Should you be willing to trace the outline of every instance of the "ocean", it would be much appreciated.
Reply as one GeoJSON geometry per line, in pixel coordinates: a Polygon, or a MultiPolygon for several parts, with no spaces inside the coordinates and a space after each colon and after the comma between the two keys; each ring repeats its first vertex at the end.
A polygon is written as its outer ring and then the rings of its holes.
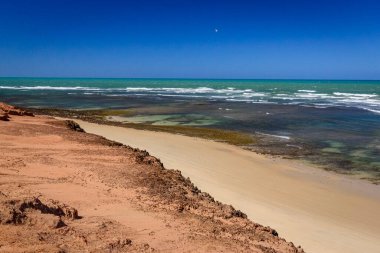
{"type": "Polygon", "coordinates": [[[77,109],[133,109],[134,114],[120,118],[128,122],[162,125],[181,125],[234,130],[259,136],[261,141],[251,147],[254,151],[282,155],[294,154],[298,157],[318,164],[325,168],[358,175],[364,178],[380,178],[380,81],[308,80],[234,80],[188,79],[112,79],[74,78],[0,78],[0,101],[24,107],[77,109]]]}

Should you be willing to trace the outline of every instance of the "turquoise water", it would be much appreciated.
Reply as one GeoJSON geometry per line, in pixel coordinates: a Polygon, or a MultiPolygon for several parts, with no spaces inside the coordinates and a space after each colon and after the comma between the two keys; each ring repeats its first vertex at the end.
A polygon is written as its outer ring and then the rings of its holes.
{"type": "Polygon", "coordinates": [[[129,121],[160,125],[182,125],[203,126],[237,130],[261,136],[263,140],[260,145],[251,148],[281,154],[293,153],[331,168],[353,173],[366,174],[380,178],[380,81],[339,81],[317,80],[205,80],[163,79],[108,79],[48,78],[0,78],[0,100],[22,106],[87,109],[94,108],[132,108],[136,115],[129,115],[129,121]]]}
{"type": "Polygon", "coordinates": [[[41,92],[64,91],[71,94],[100,95],[108,96],[149,95],[180,97],[202,97],[212,99],[222,99],[233,102],[295,104],[323,107],[334,106],[350,106],[371,111],[375,113],[380,113],[380,81],[342,81],[310,80],[214,80],[156,79],[107,79],[35,78],[0,78],[0,91],[41,92]]]}

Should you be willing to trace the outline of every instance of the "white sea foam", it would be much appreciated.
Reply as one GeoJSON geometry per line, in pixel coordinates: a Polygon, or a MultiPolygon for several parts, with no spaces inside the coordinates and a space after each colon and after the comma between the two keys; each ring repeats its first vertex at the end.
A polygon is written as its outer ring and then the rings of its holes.
{"type": "Polygon", "coordinates": [[[92,87],[83,87],[79,86],[71,87],[66,87],[48,86],[0,86],[0,89],[27,90],[76,90],[95,91],[99,91],[103,89],[92,87]]]}
{"type": "Polygon", "coordinates": [[[273,92],[260,92],[249,89],[239,89],[232,87],[221,88],[219,89],[207,87],[138,87],[116,88],[109,88],[74,86],[62,87],[64,86],[28,86],[24,85],[12,86],[6,86],[2,85],[0,90],[9,90],[32,91],[34,90],[68,91],[68,94],[82,94],[88,95],[97,94],[107,96],[152,96],[173,97],[196,98],[203,98],[213,100],[222,100],[234,102],[240,102],[264,104],[299,104],[303,106],[307,106],[319,108],[324,108],[333,106],[350,107],[354,107],[370,111],[374,113],[380,113],[380,96],[376,94],[338,92],[334,92],[329,94],[325,93],[317,93],[316,90],[306,89],[301,89],[294,93],[284,93],[284,91],[273,92]]]}
{"type": "Polygon", "coordinates": [[[212,95],[211,98],[222,99],[226,99],[230,97],[230,96],[215,95],[212,95]]]}
{"type": "Polygon", "coordinates": [[[247,92],[243,92],[241,95],[244,97],[262,97],[267,95],[265,93],[261,93],[247,92]]]}
{"type": "Polygon", "coordinates": [[[202,93],[206,94],[219,93],[229,93],[233,94],[238,93],[244,93],[244,90],[238,90],[230,88],[224,89],[215,89],[207,87],[187,88],[178,88],[168,87],[156,88],[136,87],[128,87],[130,88],[125,88],[125,91],[130,92],[142,91],[149,92],[161,92],[180,93],[178,94],[187,93],[191,93],[189,94],[196,93],[202,93]]]}
{"type": "Polygon", "coordinates": [[[288,94],[287,97],[283,96],[285,97],[281,96],[282,97],[275,96],[271,97],[274,99],[289,100],[294,100],[298,98],[296,97],[290,97],[288,94]]]}
{"type": "Polygon", "coordinates": [[[339,92],[335,92],[332,94],[339,96],[357,97],[368,98],[372,97],[376,97],[379,95],[373,94],[363,94],[347,93],[339,92]]]}
{"type": "Polygon", "coordinates": [[[339,99],[336,101],[340,102],[345,103],[362,103],[374,105],[380,105],[380,100],[369,99],[365,99],[364,101],[364,99],[356,98],[347,98],[343,99],[339,99]]]}
{"type": "Polygon", "coordinates": [[[259,132],[256,132],[256,133],[267,136],[278,138],[289,140],[291,139],[291,137],[282,135],[276,135],[259,132]]]}
{"type": "Polygon", "coordinates": [[[157,95],[167,97],[186,97],[197,98],[201,98],[204,96],[194,95],[178,94],[162,94],[158,93],[157,95]]]}
{"type": "Polygon", "coordinates": [[[362,109],[378,114],[380,114],[380,110],[376,110],[368,108],[362,108],[362,109]]]}
{"type": "Polygon", "coordinates": [[[307,98],[305,99],[310,98],[315,99],[328,98],[332,98],[331,95],[326,94],[314,93],[297,93],[294,95],[300,98],[307,98]]]}
{"type": "Polygon", "coordinates": [[[127,91],[147,91],[151,90],[150,88],[140,87],[129,87],[124,89],[127,91]]]}
{"type": "Polygon", "coordinates": [[[298,90],[298,92],[309,92],[307,93],[312,92],[310,93],[315,92],[317,91],[313,90],[304,90],[300,89],[302,90],[298,90]]]}

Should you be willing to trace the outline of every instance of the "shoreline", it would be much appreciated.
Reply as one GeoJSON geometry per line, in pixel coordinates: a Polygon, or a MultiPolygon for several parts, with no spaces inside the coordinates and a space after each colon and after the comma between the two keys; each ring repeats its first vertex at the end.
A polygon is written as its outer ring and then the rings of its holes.
{"type": "Polygon", "coordinates": [[[109,139],[143,149],[147,149],[152,155],[160,158],[168,169],[179,169],[185,177],[189,177],[201,189],[209,193],[220,201],[231,204],[246,213],[252,219],[262,224],[269,225],[279,231],[282,236],[303,246],[306,252],[356,252],[361,251],[374,252],[380,250],[378,243],[380,239],[380,224],[376,210],[380,210],[380,188],[368,182],[339,174],[328,172],[300,162],[257,154],[228,144],[197,138],[160,132],[133,129],[85,122],[80,120],[76,120],[87,132],[97,134],[109,139]],[[322,246],[328,244],[328,249],[322,246]]]}
{"type": "Polygon", "coordinates": [[[94,134],[84,133],[78,125],[72,121],[62,121],[44,116],[25,116],[26,112],[0,103],[2,111],[9,118],[0,121],[0,137],[3,155],[0,163],[0,252],[7,252],[142,252],[253,252],[257,253],[274,252],[289,253],[304,252],[301,247],[297,247],[281,238],[276,231],[269,227],[265,227],[248,219],[245,214],[229,205],[217,201],[209,194],[201,191],[188,179],[184,178],[180,171],[166,169],[158,159],[152,156],[148,152],[124,145],[94,134]]]}
{"type": "Polygon", "coordinates": [[[281,158],[293,160],[306,163],[311,167],[349,177],[354,179],[358,179],[369,182],[376,185],[380,185],[380,178],[368,172],[362,171],[347,171],[340,168],[337,164],[333,165],[326,164],[315,161],[315,156],[318,156],[309,146],[297,143],[279,147],[268,147],[266,143],[273,141],[262,137],[272,135],[260,133],[249,134],[244,132],[215,128],[187,126],[176,126],[154,125],[142,123],[132,123],[110,120],[106,118],[120,117],[116,115],[123,115],[127,114],[134,115],[133,109],[114,109],[80,110],[72,110],[48,108],[44,109],[26,108],[28,110],[41,115],[47,115],[59,118],[69,118],[73,120],[83,120],[89,122],[105,125],[158,132],[181,135],[224,143],[230,144],[254,153],[272,156],[276,158],[281,158]],[[313,159],[306,159],[310,156],[313,156],[313,159]]]}

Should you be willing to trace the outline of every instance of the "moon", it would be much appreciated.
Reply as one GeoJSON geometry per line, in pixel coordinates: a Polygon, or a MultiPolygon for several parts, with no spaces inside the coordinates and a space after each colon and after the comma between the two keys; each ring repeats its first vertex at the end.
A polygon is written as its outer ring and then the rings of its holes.
{"type": "Polygon", "coordinates": [[[214,30],[216,34],[219,30],[217,28],[214,29],[214,30]]]}

